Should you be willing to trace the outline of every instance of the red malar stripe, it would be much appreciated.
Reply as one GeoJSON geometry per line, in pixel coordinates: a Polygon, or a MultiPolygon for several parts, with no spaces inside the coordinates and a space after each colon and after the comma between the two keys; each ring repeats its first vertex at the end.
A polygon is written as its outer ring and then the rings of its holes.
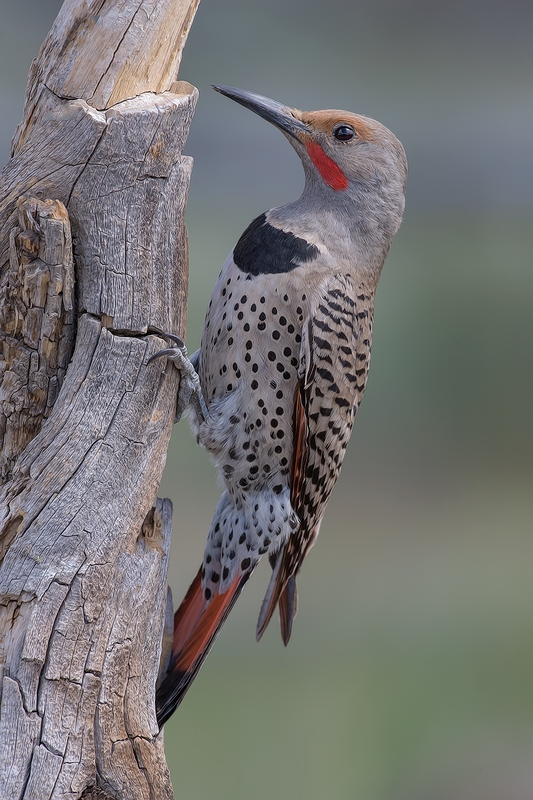
{"type": "Polygon", "coordinates": [[[327,185],[328,185],[336,191],[348,189],[348,181],[345,175],[339,167],[324,151],[320,145],[313,141],[306,143],[307,151],[313,163],[321,175],[327,185]]]}

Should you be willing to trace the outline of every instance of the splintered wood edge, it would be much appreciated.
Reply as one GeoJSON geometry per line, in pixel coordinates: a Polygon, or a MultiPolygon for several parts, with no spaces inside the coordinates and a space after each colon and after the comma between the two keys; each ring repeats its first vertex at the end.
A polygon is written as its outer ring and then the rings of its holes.
{"type": "Polygon", "coordinates": [[[27,135],[27,128],[33,124],[33,111],[45,87],[62,99],[82,99],[96,109],[105,110],[118,103],[147,91],[158,93],[168,90],[176,79],[185,43],[198,6],[199,0],[149,0],[125,0],[119,4],[112,0],[65,0],[51,30],[30,70],[22,120],[18,127],[12,142],[12,155],[18,150],[27,135]]]}

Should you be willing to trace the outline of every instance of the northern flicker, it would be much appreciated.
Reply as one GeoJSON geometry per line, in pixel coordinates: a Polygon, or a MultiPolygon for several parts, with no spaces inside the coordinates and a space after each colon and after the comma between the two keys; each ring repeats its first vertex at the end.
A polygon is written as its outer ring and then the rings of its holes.
{"type": "Polygon", "coordinates": [[[365,389],[370,359],[374,297],[383,262],[402,219],[407,163],[403,146],[387,128],[370,118],[339,110],[302,112],[253,93],[217,85],[215,89],[279,127],[301,158],[306,182],[300,199],[258,216],[243,233],[223,267],[212,294],[204,325],[200,350],[189,359],[182,341],[163,351],[182,371],[178,416],[187,404],[191,426],[199,442],[212,454],[226,486],[210,526],[202,566],[175,616],[172,655],[156,699],[158,724],[162,725],[177,707],[202,664],[226,618],[262,555],[267,553],[273,572],[259,615],[256,638],[260,639],[277,605],[283,641],[288,644],[297,604],[296,576],[316,539],[329,497],[338,476],[355,417],[365,389]]]}

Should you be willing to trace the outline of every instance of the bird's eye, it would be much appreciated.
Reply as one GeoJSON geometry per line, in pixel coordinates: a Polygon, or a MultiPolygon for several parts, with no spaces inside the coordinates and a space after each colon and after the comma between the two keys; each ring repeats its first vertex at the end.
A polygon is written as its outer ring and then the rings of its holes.
{"type": "Polygon", "coordinates": [[[337,140],[345,142],[350,140],[354,138],[356,134],[354,129],[352,126],[345,124],[341,124],[336,126],[333,130],[333,135],[337,140]]]}

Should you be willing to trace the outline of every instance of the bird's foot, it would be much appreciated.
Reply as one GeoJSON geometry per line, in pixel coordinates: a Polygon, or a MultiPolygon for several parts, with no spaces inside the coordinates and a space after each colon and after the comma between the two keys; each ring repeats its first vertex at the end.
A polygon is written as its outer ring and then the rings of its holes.
{"type": "Polygon", "coordinates": [[[182,339],[174,334],[160,334],[174,342],[174,346],[159,351],[148,360],[148,364],[160,357],[168,357],[180,372],[180,382],[177,400],[175,422],[179,422],[187,407],[192,404],[199,418],[206,421],[209,415],[202,393],[199,376],[192,361],[188,356],[187,349],[182,339]]]}

